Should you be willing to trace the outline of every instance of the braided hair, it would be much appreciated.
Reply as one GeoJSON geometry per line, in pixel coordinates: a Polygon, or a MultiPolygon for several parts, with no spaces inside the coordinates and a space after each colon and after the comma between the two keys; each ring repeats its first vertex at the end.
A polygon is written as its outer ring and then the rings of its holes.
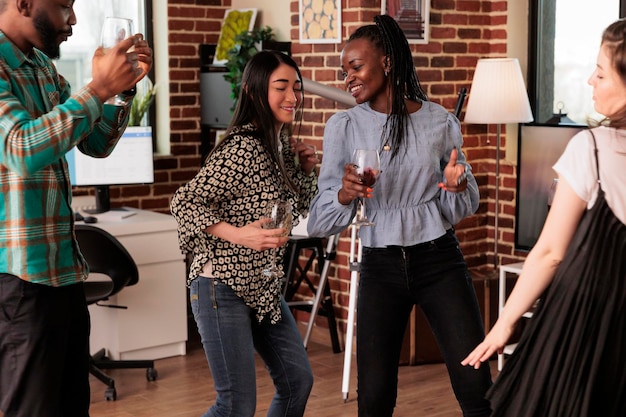
{"type": "Polygon", "coordinates": [[[387,15],[377,15],[374,19],[375,25],[368,25],[358,28],[349,38],[347,42],[357,39],[366,39],[384,54],[389,68],[389,81],[392,94],[388,98],[391,109],[384,126],[381,136],[382,143],[389,143],[392,150],[392,157],[395,157],[402,145],[409,121],[409,115],[405,100],[420,101],[428,101],[428,97],[421,86],[416,72],[409,44],[404,33],[395,20],[387,15]]]}

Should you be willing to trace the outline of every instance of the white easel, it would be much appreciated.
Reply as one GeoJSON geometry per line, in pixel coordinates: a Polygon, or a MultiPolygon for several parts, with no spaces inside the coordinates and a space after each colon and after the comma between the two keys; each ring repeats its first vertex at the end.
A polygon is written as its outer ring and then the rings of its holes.
{"type": "Polygon", "coordinates": [[[351,274],[349,300],[347,325],[344,354],[344,362],[342,386],[342,394],[344,403],[348,401],[349,387],[349,383],[351,367],[353,336],[354,330],[358,281],[362,254],[362,246],[359,238],[358,241],[358,250],[356,249],[357,241],[358,226],[353,224],[351,227],[351,242],[349,262],[351,274]],[[356,251],[356,260],[355,258],[356,251]]]}

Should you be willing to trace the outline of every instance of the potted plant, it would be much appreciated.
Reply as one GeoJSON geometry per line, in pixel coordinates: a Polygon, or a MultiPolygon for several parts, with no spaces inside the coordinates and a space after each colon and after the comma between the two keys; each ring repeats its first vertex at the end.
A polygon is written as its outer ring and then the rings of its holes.
{"type": "Polygon", "coordinates": [[[255,29],[252,31],[245,31],[235,36],[235,46],[227,51],[228,60],[225,65],[228,71],[224,76],[225,80],[231,83],[231,97],[234,101],[232,109],[234,109],[240,91],[242,74],[246,64],[251,57],[258,52],[259,47],[263,42],[274,41],[274,35],[271,28],[267,26],[266,27],[255,29]]]}
{"type": "Polygon", "coordinates": [[[137,92],[130,109],[129,122],[121,138],[134,139],[150,138],[150,142],[154,151],[155,147],[154,140],[152,136],[152,126],[149,126],[147,122],[146,113],[154,101],[156,91],[156,87],[146,76],[137,86],[137,92]]]}
{"type": "Polygon", "coordinates": [[[145,115],[154,100],[156,92],[156,87],[149,78],[145,77],[137,86],[137,93],[133,101],[131,106],[128,126],[139,126],[143,123],[145,123],[145,115]]]}

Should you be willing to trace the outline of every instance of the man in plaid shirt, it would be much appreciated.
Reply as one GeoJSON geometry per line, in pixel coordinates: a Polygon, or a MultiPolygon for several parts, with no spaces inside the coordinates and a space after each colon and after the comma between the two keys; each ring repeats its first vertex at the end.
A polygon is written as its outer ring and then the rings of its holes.
{"type": "Polygon", "coordinates": [[[89,272],[74,237],[70,184],[65,154],[75,146],[88,155],[104,158],[111,153],[126,126],[135,83],[144,77],[152,65],[152,50],[140,34],[129,37],[105,53],[100,47],[93,56],[92,82],[72,95],[68,83],[57,72],[51,60],[59,56],[59,45],[71,35],[76,19],[73,8],[74,0],[0,0],[0,196],[0,409],[6,417],[85,417],[89,415],[89,316],[82,283],[89,272]],[[121,91],[126,93],[126,106],[103,105],[105,100],[121,91]]]}

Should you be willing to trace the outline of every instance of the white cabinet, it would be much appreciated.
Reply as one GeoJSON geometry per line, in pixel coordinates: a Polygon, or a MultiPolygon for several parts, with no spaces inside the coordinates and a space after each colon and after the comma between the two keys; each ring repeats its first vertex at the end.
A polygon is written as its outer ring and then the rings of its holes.
{"type": "Polygon", "coordinates": [[[137,264],[139,272],[139,281],[136,285],[125,288],[104,304],[115,304],[129,307],[125,309],[110,308],[93,305],[89,306],[91,317],[91,331],[90,344],[92,353],[104,347],[111,359],[155,359],[186,354],[187,326],[187,311],[186,270],[184,258],[178,247],[176,222],[170,215],[135,209],[128,209],[131,216],[123,218],[114,211],[95,216],[99,219],[95,225],[114,235],[129,252],[137,264]]]}

